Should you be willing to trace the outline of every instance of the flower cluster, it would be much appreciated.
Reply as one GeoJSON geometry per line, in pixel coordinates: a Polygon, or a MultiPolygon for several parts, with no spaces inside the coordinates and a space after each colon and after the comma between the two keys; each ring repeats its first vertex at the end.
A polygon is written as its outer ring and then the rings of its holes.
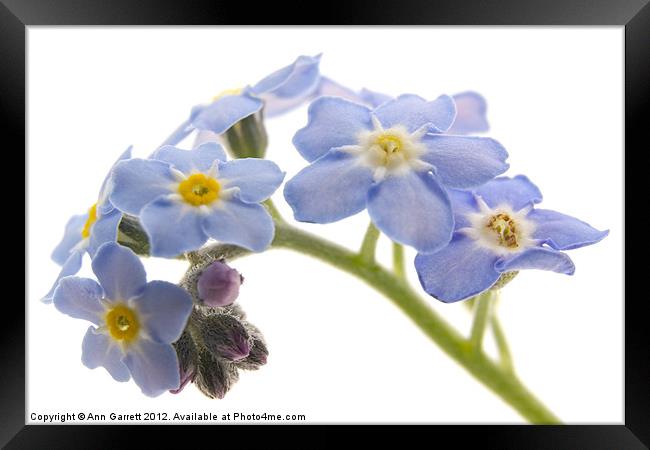
{"type": "MultiPolygon", "coordinates": [[[[63,267],[44,300],[66,314],[93,322],[83,341],[82,362],[90,368],[103,366],[117,382],[133,378],[145,395],[156,396],[167,390],[176,392],[193,379],[203,392],[212,397],[222,397],[236,379],[237,369],[252,370],[266,363],[267,350],[261,332],[245,320],[242,309],[234,304],[243,277],[222,262],[205,265],[203,276],[192,283],[178,286],[160,281],[146,283],[144,268],[135,253],[167,258],[187,258],[210,239],[258,252],[267,248],[274,237],[274,222],[263,203],[283,182],[284,174],[272,161],[247,156],[241,145],[250,145],[249,155],[263,155],[266,143],[264,126],[255,121],[250,130],[251,117],[260,115],[263,105],[268,116],[274,116],[297,106],[314,94],[320,82],[319,57],[301,56],[292,64],[274,72],[251,87],[217,96],[211,104],[193,108],[190,119],[147,158],[132,158],[130,146],[112,167],[101,186],[98,200],[85,214],[72,217],[66,226],[63,238],[52,254],[52,259],[63,267]],[[229,161],[221,144],[199,135],[192,149],[186,150],[173,146],[194,130],[229,137],[224,143],[237,159],[229,161]],[[74,277],[81,267],[85,253],[91,257],[93,270],[99,281],[74,277]]],[[[197,265],[193,265],[188,272],[195,274],[197,265]]]]}
{"type": "Polygon", "coordinates": [[[267,141],[264,116],[272,117],[310,101],[306,125],[295,133],[292,144],[308,164],[284,184],[283,194],[297,221],[322,224],[336,222],[366,210],[374,228],[399,245],[408,245],[417,251],[414,265],[424,292],[445,303],[468,299],[499,286],[523,269],[539,269],[572,275],[576,268],[564,251],[599,242],[608,234],[568,215],[533,207],[543,199],[539,190],[526,176],[502,177],[509,167],[507,150],[492,137],[470,135],[487,131],[486,102],[481,95],[470,91],[428,99],[409,93],[393,97],[366,89],[355,91],[319,74],[320,56],[302,56],[253,85],[219,94],[210,104],[193,107],[189,118],[146,158],[133,158],[130,146],[112,167],[100,188],[98,201],[85,214],[71,217],[51,258],[63,267],[44,299],[66,315],[91,322],[82,344],[82,361],[88,368],[104,367],[117,382],[133,379],[145,395],[155,396],[167,391],[178,394],[190,382],[210,398],[223,398],[239,377],[240,370],[255,370],[266,363],[268,352],[262,332],[248,321],[237,301],[245,279],[228,263],[239,255],[267,250],[277,239],[276,231],[290,227],[278,214],[269,198],[282,186],[286,174],[273,162],[264,158],[267,141]],[[191,265],[178,285],[162,281],[147,282],[140,256],[186,259],[191,265]],[[97,280],[75,277],[87,253],[97,280]],[[197,133],[190,149],[178,147],[193,131],[197,133]]]}

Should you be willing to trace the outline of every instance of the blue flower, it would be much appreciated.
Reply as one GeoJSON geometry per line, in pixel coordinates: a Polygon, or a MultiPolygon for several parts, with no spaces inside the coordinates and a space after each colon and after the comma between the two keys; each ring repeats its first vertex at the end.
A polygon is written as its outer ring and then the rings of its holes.
{"type": "Polygon", "coordinates": [[[114,168],[112,181],[114,186],[110,200],[120,210],[138,217],[149,238],[153,256],[174,257],[184,252],[199,249],[211,237],[225,243],[235,244],[254,251],[261,251],[269,245],[274,235],[274,226],[270,215],[260,203],[271,195],[283,181],[284,173],[271,161],[253,158],[245,158],[226,162],[226,156],[221,146],[215,143],[205,143],[190,151],[180,149],[170,146],[162,146],[148,159],[133,159],[121,162],[114,168]]]}
{"type": "MultiPolygon", "coordinates": [[[[116,241],[117,231],[122,215],[111,203],[108,199],[112,188],[110,180],[110,170],[101,186],[98,201],[90,207],[87,213],[73,216],[66,225],[63,238],[52,253],[52,259],[58,264],[62,266],[60,273],[50,290],[41,301],[48,303],[51,302],[54,291],[60,279],[77,273],[81,267],[83,256],[87,251],[92,259],[100,245],[107,242],[116,241]]],[[[132,147],[128,147],[120,156],[111,169],[120,161],[130,158],[132,147]]]]}
{"type": "Polygon", "coordinates": [[[473,192],[456,190],[450,192],[455,214],[456,230],[449,245],[434,254],[417,254],[415,265],[421,284],[426,292],[441,301],[449,303],[469,298],[482,292],[491,287],[503,273],[525,269],[541,269],[572,275],[575,269],[573,262],[562,250],[569,250],[596,243],[608,235],[608,231],[599,231],[578,219],[550,210],[534,209],[533,205],[543,200],[539,189],[524,176],[519,175],[513,178],[501,177],[490,181],[473,192]]]}
{"type": "Polygon", "coordinates": [[[300,56],[291,64],[272,73],[252,86],[247,86],[241,89],[228,90],[216,96],[210,104],[196,106],[192,109],[189,120],[178,129],[165,143],[173,145],[178,143],[195,129],[216,134],[221,134],[238,122],[264,108],[265,115],[269,117],[276,116],[296,107],[311,97],[318,87],[320,78],[319,67],[321,54],[313,57],[307,56],[300,56]]]}
{"type": "Polygon", "coordinates": [[[179,368],[177,356],[171,344],[180,337],[192,309],[192,301],[190,295],[180,287],[164,281],[154,281],[147,283],[145,270],[139,259],[131,250],[116,243],[105,243],[97,252],[92,262],[92,269],[100,283],[88,278],[66,277],[61,280],[54,293],[54,305],[60,311],[72,317],[89,321],[95,325],[88,328],[82,343],[82,363],[90,368],[104,367],[115,380],[125,382],[132,377],[145,395],[154,397],[170,389],[179,389],[180,381],[179,368]]]}
{"type": "MultiPolygon", "coordinates": [[[[452,125],[445,134],[463,135],[484,132],[488,131],[489,125],[486,116],[487,104],[483,96],[473,91],[465,91],[452,96],[456,107],[456,116],[452,125]]],[[[375,108],[393,99],[391,96],[364,88],[360,91],[356,92],[328,78],[321,76],[319,87],[314,97],[327,96],[335,96],[340,97],[375,108]]]]}
{"type": "Polygon", "coordinates": [[[407,94],[382,104],[373,110],[339,97],[321,97],[310,104],[308,125],[294,134],[293,143],[302,156],[312,162],[285,185],[284,194],[297,220],[305,222],[326,223],[334,222],[367,209],[374,224],[392,240],[412,246],[421,252],[432,252],[447,244],[453,231],[453,215],[446,187],[467,188],[482,184],[507,170],[507,151],[496,141],[489,138],[443,135],[454,121],[455,108],[452,98],[444,95],[431,102],[415,95],[407,94]]]}

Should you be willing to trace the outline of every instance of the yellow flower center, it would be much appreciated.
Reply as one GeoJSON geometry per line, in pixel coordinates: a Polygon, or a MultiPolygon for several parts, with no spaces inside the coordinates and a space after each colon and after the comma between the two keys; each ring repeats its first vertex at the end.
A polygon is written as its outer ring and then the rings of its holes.
{"type": "Polygon", "coordinates": [[[220,184],[215,179],[199,173],[191,175],[180,183],[178,187],[178,191],[186,202],[194,206],[206,205],[214,201],[218,198],[220,190],[220,184]]]}
{"type": "Polygon", "coordinates": [[[518,239],[519,231],[514,220],[507,214],[503,213],[498,213],[490,218],[486,226],[495,233],[497,237],[498,244],[503,247],[512,248],[517,248],[519,245],[518,239]]]}
{"type": "Polygon", "coordinates": [[[243,88],[235,88],[233,89],[228,89],[224,90],[212,98],[212,101],[215,101],[223,97],[231,95],[238,95],[242,93],[243,88]]]}
{"type": "Polygon", "coordinates": [[[81,233],[84,239],[89,237],[90,235],[91,228],[97,219],[97,202],[88,210],[88,217],[85,223],[81,233]]]}
{"type": "Polygon", "coordinates": [[[105,319],[110,335],[116,340],[123,341],[127,343],[136,338],[139,330],[140,326],[137,316],[134,310],[122,304],[121,304],[114,307],[106,313],[105,319]]]}
{"type": "Polygon", "coordinates": [[[403,145],[402,140],[397,135],[385,133],[378,136],[375,143],[388,155],[393,153],[398,152],[402,149],[403,145]]]}

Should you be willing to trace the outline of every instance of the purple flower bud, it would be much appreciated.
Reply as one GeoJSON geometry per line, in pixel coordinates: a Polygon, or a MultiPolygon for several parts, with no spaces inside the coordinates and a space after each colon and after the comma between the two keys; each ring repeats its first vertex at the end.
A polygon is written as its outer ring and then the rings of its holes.
{"type": "Polygon", "coordinates": [[[251,349],[251,341],[248,333],[245,327],[236,317],[226,314],[218,314],[204,318],[199,325],[205,346],[211,352],[217,357],[225,359],[229,361],[238,361],[248,356],[251,349]]]}
{"type": "Polygon", "coordinates": [[[220,307],[227,306],[233,303],[238,296],[242,278],[236,270],[231,268],[226,264],[220,261],[215,261],[204,269],[198,279],[197,288],[200,299],[207,305],[214,307],[220,307]]]}
{"type": "Polygon", "coordinates": [[[173,345],[176,351],[179,363],[180,384],[177,389],[170,390],[171,393],[176,394],[180,393],[189,382],[193,381],[196,374],[196,365],[198,361],[198,357],[195,345],[190,335],[187,331],[184,331],[178,341],[176,341],[173,345]]]}
{"type": "Polygon", "coordinates": [[[216,358],[207,350],[199,353],[199,367],[194,382],[201,392],[211,398],[217,398],[222,399],[239,377],[237,369],[233,364],[216,358]]]}
{"type": "Polygon", "coordinates": [[[266,364],[268,355],[268,350],[260,334],[259,336],[253,336],[253,344],[247,357],[237,361],[236,366],[241,369],[246,370],[258,370],[261,366],[266,364]]]}
{"type": "Polygon", "coordinates": [[[218,351],[221,356],[231,361],[238,361],[248,356],[251,348],[247,334],[242,333],[240,329],[234,328],[226,331],[228,337],[226,341],[224,341],[224,345],[219,346],[218,351]]]}
{"type": "Polygon", "coordinates": [[[180,385],[178,389],[170,390],[170,393],[177,394],[181,392],[187,384],[191,382],[194,378],[196,374],[194,366],[191,366],[189,371],[183,370],[183,368],[180,368],[180,385]]]}

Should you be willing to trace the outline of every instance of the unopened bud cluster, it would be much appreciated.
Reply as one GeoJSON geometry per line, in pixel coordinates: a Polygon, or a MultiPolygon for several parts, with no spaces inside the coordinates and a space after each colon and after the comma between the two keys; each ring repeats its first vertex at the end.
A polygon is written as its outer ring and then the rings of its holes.
{"type": "Polygon", "coordinates": [[[237,298],[243,277],[222,260],[218,259],[203,258],[194,261],[193,265],[180,284],[192,294],[195,306],[183,335],[175,344],[179,362],[181,385],[174,393],[180,392],[187,383],[193,382],[202,393],[211,398],[223,398],[239,377],[239,370],[255,370],[266,363],[268,351],[261,332],[245,319],[245,314],[241,307],[233,303],[237,298]]]}

